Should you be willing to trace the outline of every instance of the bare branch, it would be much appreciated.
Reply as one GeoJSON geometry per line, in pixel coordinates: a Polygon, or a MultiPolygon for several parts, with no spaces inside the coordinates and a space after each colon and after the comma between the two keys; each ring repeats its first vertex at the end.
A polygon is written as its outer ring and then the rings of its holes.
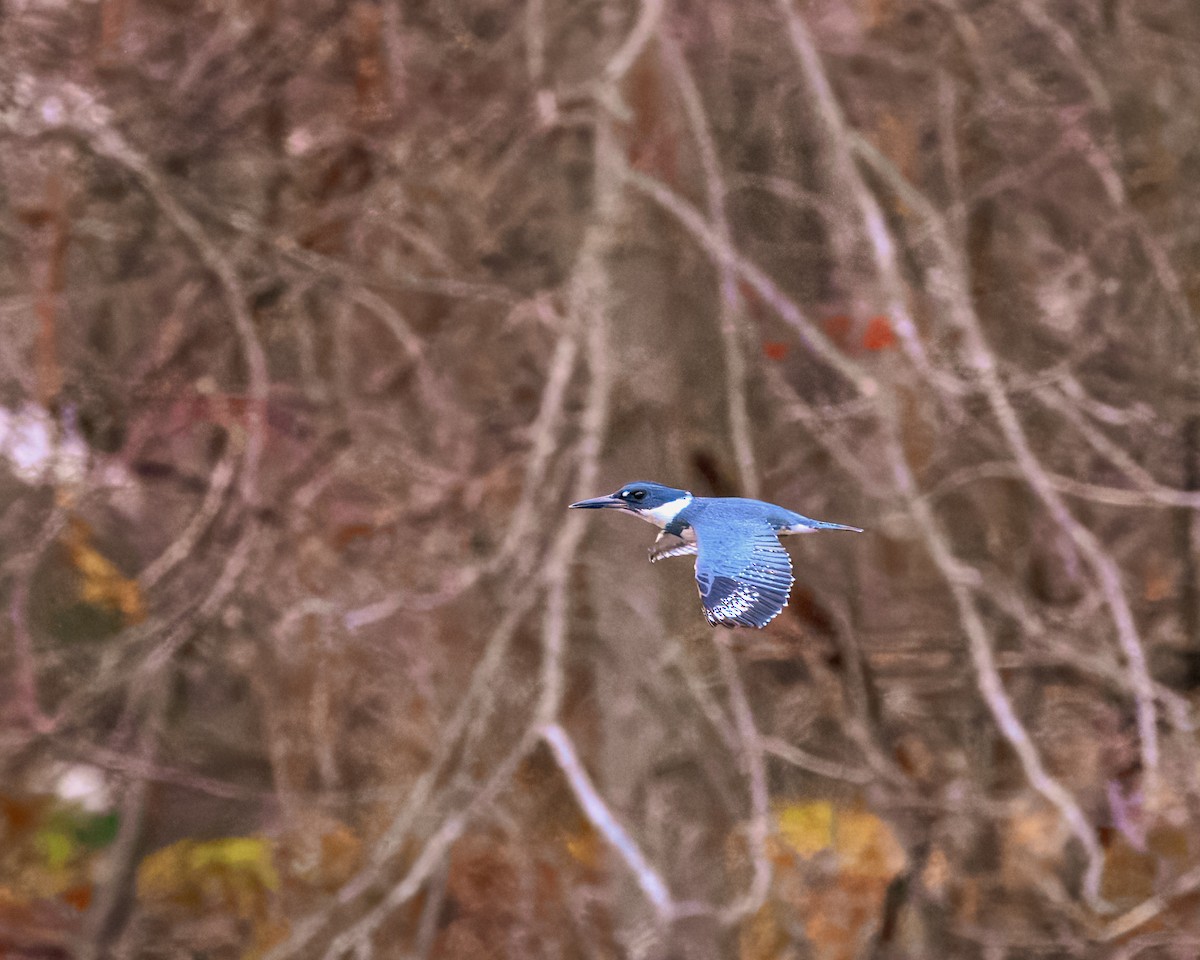
{"type": "Polygon", "coordinates": [[[248,299],[237,269],[200,222],[179,201],[146,155],[136,149],[111,124],[107,112],[80,88],[68,85],[61,88],[58,96],[48,95],[42,106],[42,116],[62,117],[56,128],[81,136],[92,151],[116,163],[134,176],[165,216],[192,245],[202,261],[220,283],[226,304],[242,346],[250,401],[246,409],[246,432],[241,491],[247,504],[257,504],[259,464],[265,441],[266,411],[269,389],[269,374],[266,357],[249,311],[248,299]],[[53,109],[49,106],[52,100],[58,101],[53,109]]]}
{"type": "Polygon", "coordinates": [[[642,0],[634,26],[621,45],[609,60],[604,69],[604,78],[608,87],[614,88],[630,69],[653,37],[666,5],[665,0],[642,0]]]}
{"type": "Polygon", "coordinates": [[[791,326],[817,357],[838,373],[864,397],[873,398],[879,390],[878,382],[855,363],[844,356],[790,298],[759,268],[747,260],[728,242],[724,242],[714,229],[694,208],[662,182],[626,167],[624,177],[633,187],[669,213],[700,243],[718,264],[728,264],[786,322],[791,326]]]}
{"type": "Polygon", "coordinates": [[[851,134],[855,150],[925,220],[937,250],[938,291],[947,304],[946,316],[963,335],[963,354],[985,390],[991,409],[1028,483],[1060,528],[1066,532],[1091,566],[1102,587],[1132,679],[1147,791],[1152,797],[1157,795],[1159,752],[1153,689],[1142,642],[1116,563],[1093,532],[1077,520],[1051,482],[1034,450],[999,378],[996,361],[984,337],[973,308],[961,258],[952,246],[944,221],[926,197],[908,183],[890,161],[862,136],[851,134]]]}
{"type": "MultiPolygon", "coordinates": [[[[742,351],[744,302],[738,289],[736,273],[730,264],[722,262],[719,268],[720,306],[720,326],[724,350],[727,405],[731,438],[739,471],[740,486],[744,496],[757,498],[761,492],[746,398],[746,362],[742,351]]],[[[726,188],[710,126],[699,91],[677,42],[660,30],[659,43],[663,58],[672,74],[681,97],[697,147],[706,184],[709,218],[720,242],[732,248],[732,235],[725,209],[726,188]]]]}
{"type": "Polygon", "coordinates": [[[1029,783],[1057,809],[1083,847],[1088,859],[1086,886],[1089,900],[1100,906],[1099,887],[1104,861],[1102,848],[1078,804],[1065,788],[1048,774],[1026,729],[1017,717],[996,668],[990,638],[966,585],[971,579],[953,553],[942,527],[920,496],[899,437],[897,406],[889,392],[881,393],[878,384],[859,369],[858,365],[838,354],[821,335],[812,330],[797,307],[777,289],[774,284],[733,250],[721,244],[701,218],[663,185],[632,172],[626,175],[632,184],[677,217],[704,246],[715,260],[732,264],[787,321],[794,322],[800,331],[814,334],[813,344],[825,346],[837,360],[831,362],[862,394],[875,399],[876,412],[885,430],[885,451],[891,465],[893,479],[921,533],[931,556],[952,591],[977,672],[981,692],[1002,734],[1013,745],[1029,783]]]}
{"type": "Polygon", "coordinates": [[[765,751],[799,768],[826,778],[858,784],[867,784],[875,779],[875,775],[870,771],[860,770],[816,756],[776,737],[765,737],[762,742],[765,751]]]}
{"type": "Polygon", "coordinates": [[[654,907],[660,918],[669,919],[674,913],[674,904],[664,881],[650,865],[638,847],[614,816],[596,790],[590,778],[582,766],[568,735],[556,722],[541,727],[540,735],[549,747],[588,819],[631,870],[639,887],[654,907]]]}
{"type": "Polygon", "coordinates": [[[803,18],[794,8],[793,0],[777,0],[791,42],[816,107],[837,187],[852,197],[862,223],[863,232],[869,243],[889,319],[899,335],[907,356],[922,376],[946,390],[960,392],[962,388],[958,380],[934,366],[924,347],[924,343],[908,308],[906,288],[897,259],[897,246],[878,201],[862,177],[853,159],[847,134],[848,128],[844,115],[803,18]]]}
{"type": "Polygon", "coordinates": [[[721,914],[723,922],[736,922],[758,910],[765,901],[769,891],[773,873],[767,847],[771,821],[763,741],[755,723],[746,692],[733,654],[721,640],[714,636],[718,661],[729,692],[730,705],[740,740],[739,759],[749,781],[752,813],[749,826],[750,856],[753,872],[751,884],[747,892],[721,914]]]}

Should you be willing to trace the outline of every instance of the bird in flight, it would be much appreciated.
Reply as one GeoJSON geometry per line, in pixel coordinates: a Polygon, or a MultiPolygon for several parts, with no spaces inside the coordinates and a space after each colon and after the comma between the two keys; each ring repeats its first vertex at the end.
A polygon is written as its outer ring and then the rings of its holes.
{"type": "Polygon", "coordinates": [[[627,484],[613,494],[569,504],[572,509],[615,509],[632,514],[659,527],[661,531],[650,551],[651,563],[676,556],[695,555],[698,590],[707,620],[713,625],[762,628],[785,608],[794,579],[789,556],[779,540],[780,536],[822,530],[862,532],[861,528],[811,519],[773,504],[753,499],[695,497],[692,493],[652,482],[640,481],[627,484]]]}

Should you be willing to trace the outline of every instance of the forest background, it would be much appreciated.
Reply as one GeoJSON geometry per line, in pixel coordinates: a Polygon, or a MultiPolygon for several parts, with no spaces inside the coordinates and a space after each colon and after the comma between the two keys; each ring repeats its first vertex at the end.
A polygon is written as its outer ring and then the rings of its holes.
{"type": "Polygon", "coordinates": [[[1200,500],[1200,6],[1193,0],[424,0],[4,0],[0,9],[0,954],[7,957],[485,958],[1186,958],[1200,951],[1200,590],[1196,514],[1200,500]],[[706,629],[687,560],[647,565],[648,526],[562,508],[639,478],[708,494],[762,496],[808,515],[867,527],[864,536],[816,535],[791,544],[798,580],[786,611],[763,632],[706,629]]]}

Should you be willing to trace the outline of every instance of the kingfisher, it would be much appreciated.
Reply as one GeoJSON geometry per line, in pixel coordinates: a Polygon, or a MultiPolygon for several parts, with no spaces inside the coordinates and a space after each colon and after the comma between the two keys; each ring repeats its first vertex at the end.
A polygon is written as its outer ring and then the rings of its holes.
{"type": "Polygon", "coordinates": [[[753,499],[695,497],[691,492],[646,481],[628,483],[613,494],[571,503],[570,509],[613,509],[632,514],[661,528],[648,557],[651,563],[677,556],[696,555],[695,575],[705,616],[711,625],[763,628],[785,608],[794,579],[789,556],[779,537],[825,529],[863,533],[860,527],[814,520],[774,504],[753,499]]]}

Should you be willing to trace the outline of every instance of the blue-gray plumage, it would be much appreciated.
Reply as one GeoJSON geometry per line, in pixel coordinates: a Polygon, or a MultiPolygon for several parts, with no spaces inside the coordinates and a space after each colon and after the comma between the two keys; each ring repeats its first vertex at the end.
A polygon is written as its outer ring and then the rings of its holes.
{"type": "Polygon", "coordinates": [[[696,579],[706,617],[712,625],[762,627],[776,617],[787,604],[793,579],[789,556],[778,537],[816,530],[838,530],[862,532],[861,528],[811,519],[768,502],[739,498],[701,498],[682,490],[651,482],[633,482],[610,495],[569,504],[571,508],[623,510],[662,528],[650,552],[651,562],[682,555],[696,555],[696,579]]]}

